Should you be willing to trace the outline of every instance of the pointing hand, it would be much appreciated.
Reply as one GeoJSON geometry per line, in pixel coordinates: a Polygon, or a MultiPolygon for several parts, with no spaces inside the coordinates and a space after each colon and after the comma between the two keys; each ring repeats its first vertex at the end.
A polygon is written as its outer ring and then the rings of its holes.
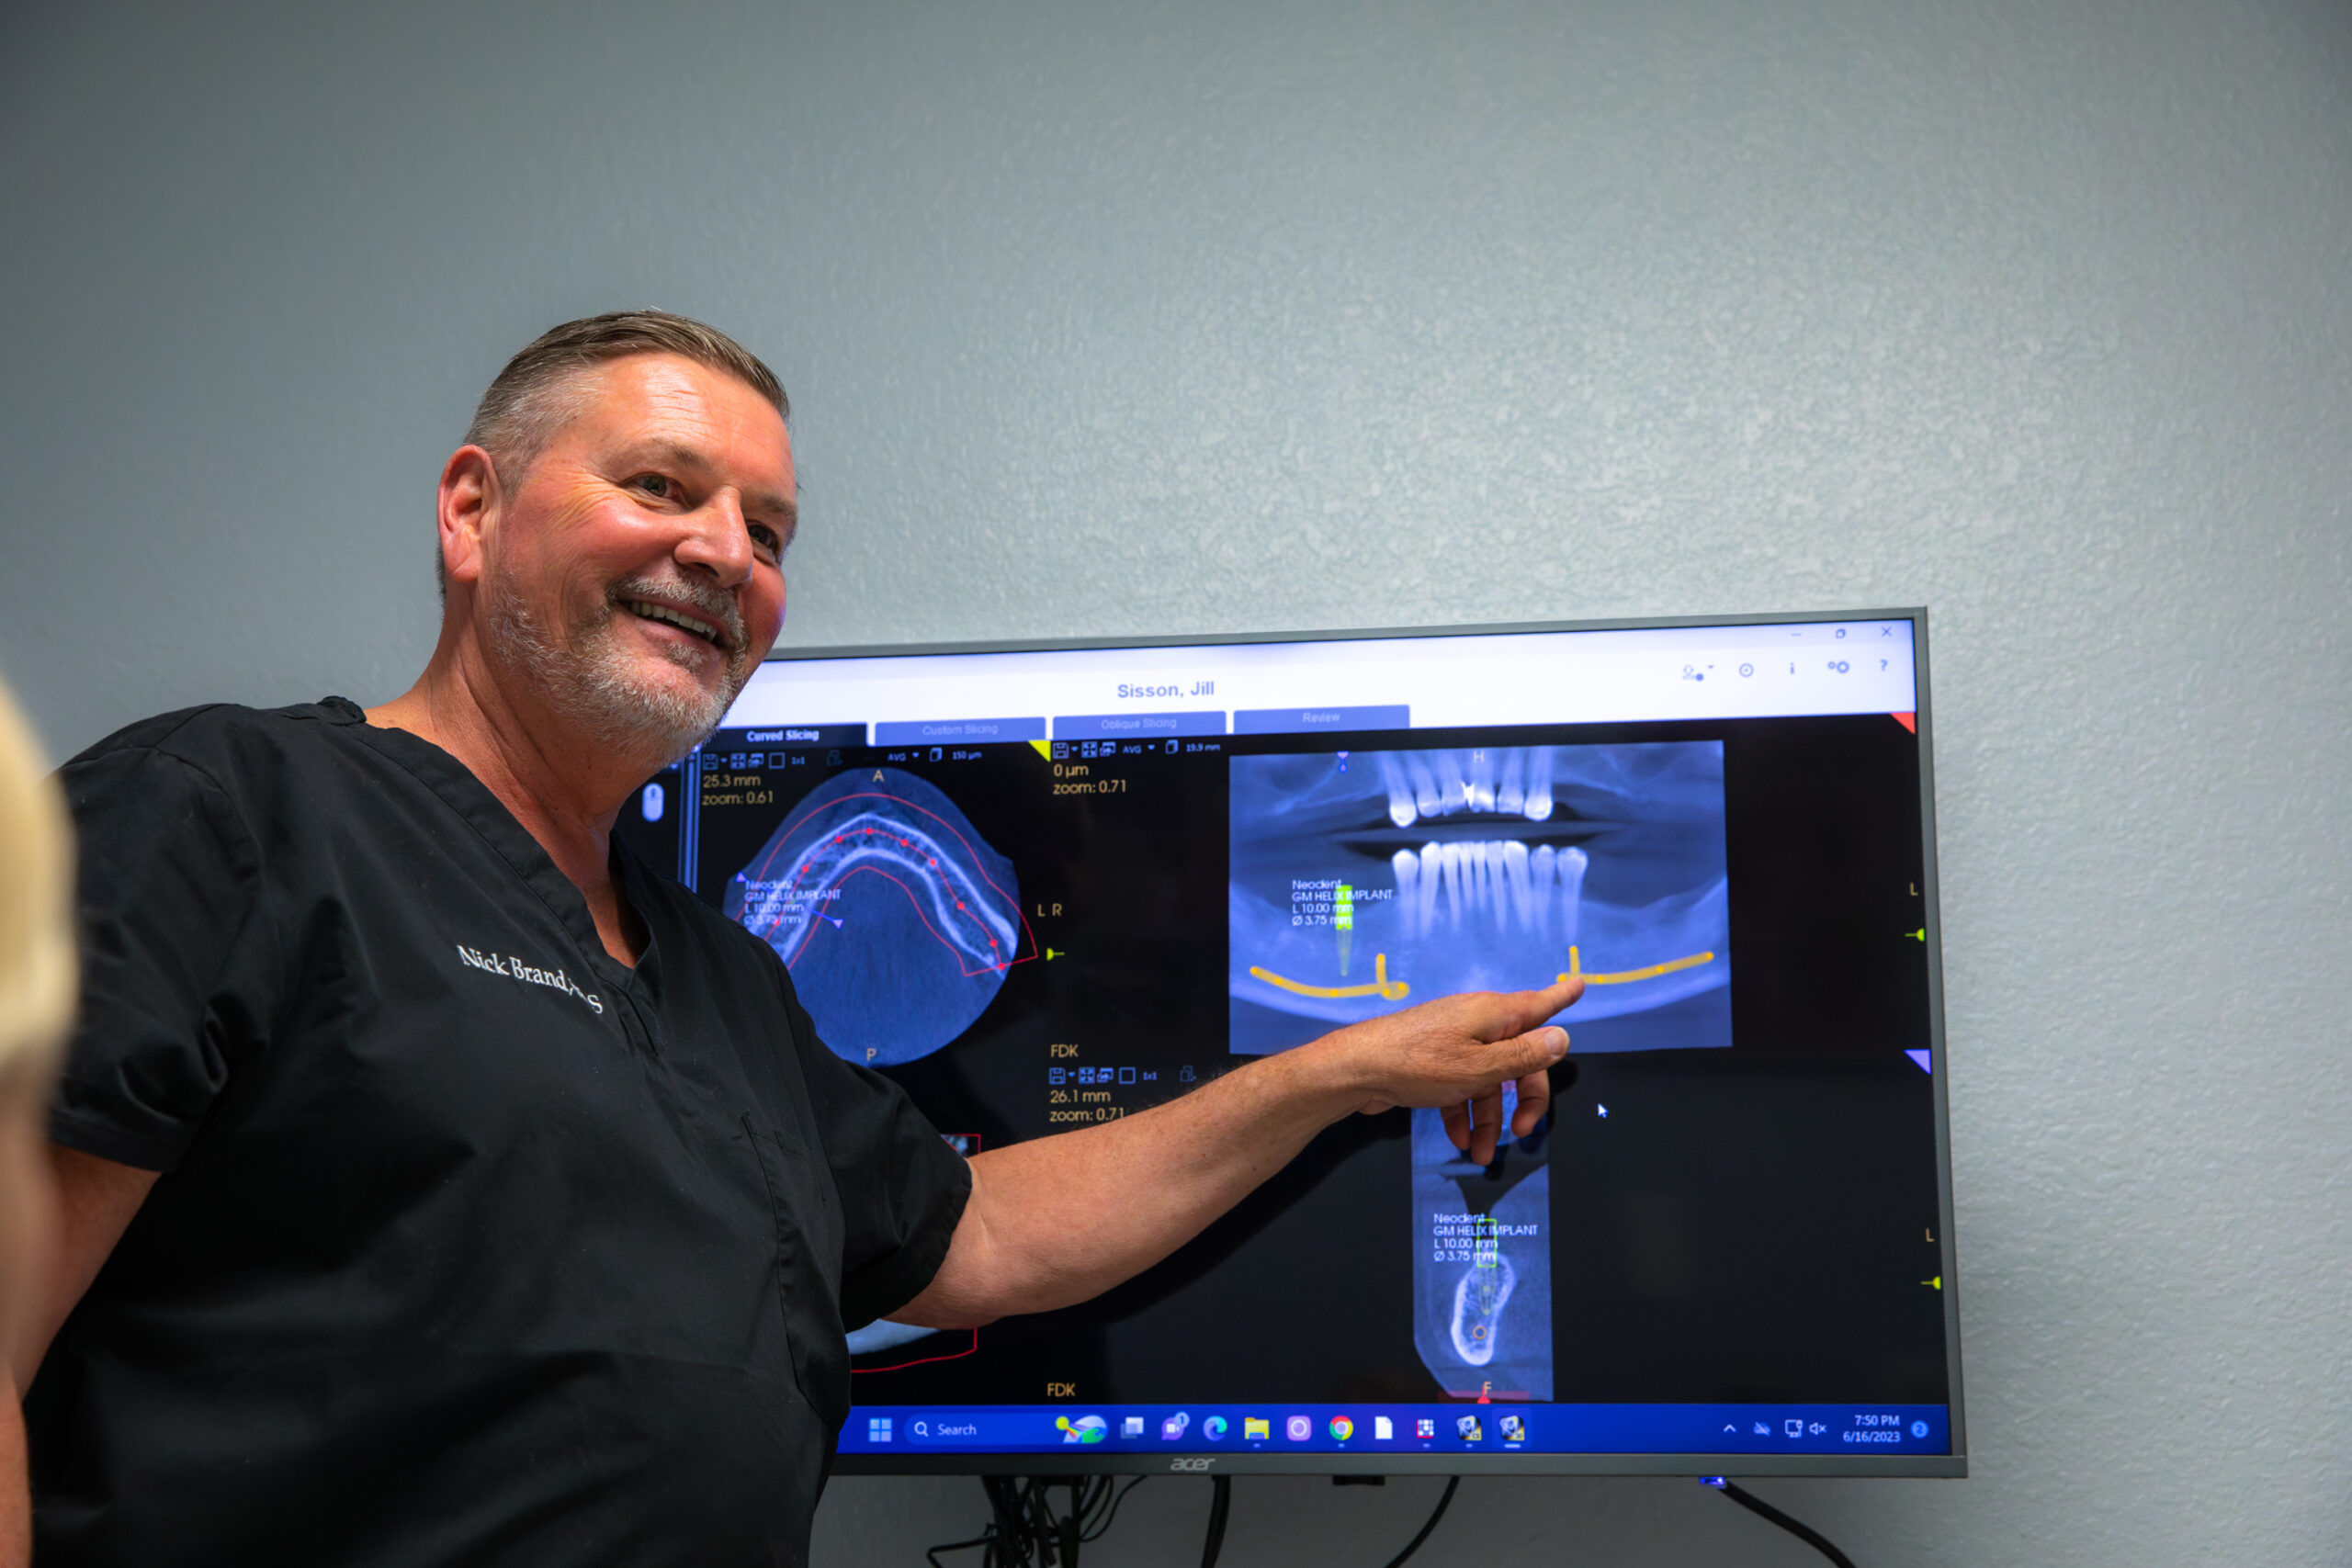
{"type": "Polygon", "coordinates": [[[1450,1140],[1477,1165],[1491,1163],[1501,1131],[1504,1084],[1516,1084],[1518,1105],[1511,1125],[1514,1137],[1531,1134],[1549,1108],[1548,1071],[1570,1048],[1566,1031],[1545,1021],[1581,997],[1583,978],[1573,976],[1545,989],[1510,993],[1468,993],[1442,998],[1336,1032],[1326,1039],[1364,1096],[1361,1110],[1373,1114],[1400,1105],[1440,1108],[1450,1140]]]}

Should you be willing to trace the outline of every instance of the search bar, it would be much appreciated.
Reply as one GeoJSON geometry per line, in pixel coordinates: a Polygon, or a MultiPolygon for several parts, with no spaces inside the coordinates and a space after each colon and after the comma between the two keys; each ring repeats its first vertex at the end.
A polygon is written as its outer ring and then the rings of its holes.
{"type": "Polygon", "coordinates": [[[981,1411],[923,1412],[906,1421],[903,1427],[910,1443],[939,1448],[1039,1447],[1064,1439],[1068,1433],[1057,1428],[1052,1418],[1042,1415],[981,1411]]]}

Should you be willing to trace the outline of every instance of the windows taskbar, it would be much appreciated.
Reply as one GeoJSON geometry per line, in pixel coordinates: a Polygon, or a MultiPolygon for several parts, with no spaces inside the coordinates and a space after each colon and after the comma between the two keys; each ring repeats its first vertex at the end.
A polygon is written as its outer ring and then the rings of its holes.
{"type": "Polygon", "coordinates": [[[1946,1404],[1266,1404],[1252,1405],[855,1406],[841,1434],[837,1451],[848,1455],[1027,1453],[1068,1456],[1126,1454],[1675,1454],[1945,1456],[1952,1452],[1946,1404]]]}

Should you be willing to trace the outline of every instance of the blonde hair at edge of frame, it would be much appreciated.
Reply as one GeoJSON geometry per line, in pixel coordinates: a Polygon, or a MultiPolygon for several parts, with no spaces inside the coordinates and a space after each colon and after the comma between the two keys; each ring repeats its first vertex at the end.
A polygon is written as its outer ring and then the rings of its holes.
{"type": "Polygon", "coordinates": [[[43,1097],[76,1000],[76,967],[71,925],[70,838],[62,800],[55,780],[46,775],[30,729],[10,694],[0,686],[0,1093],[37,1087],[43,1097]]]}

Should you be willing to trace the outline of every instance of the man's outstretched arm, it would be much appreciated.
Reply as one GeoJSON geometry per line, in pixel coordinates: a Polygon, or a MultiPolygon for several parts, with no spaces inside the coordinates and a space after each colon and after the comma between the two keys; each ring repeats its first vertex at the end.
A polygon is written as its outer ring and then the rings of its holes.
{"type": "Polygon", "coordinates": [[[1542,991],[1455,996],[1336,1032],[1311,1043],[1253,1062],[1164,1105],[1107,1123],[986,1152],[972,1159],[973,1191],[937,1276],[919,1297],[890,1315],[896,1321],[933,1327],[967,1327],[1010,1314],[1048,1310],[1089,1299],[1167,1257],[1295,1157],[1317,1133],[1349,1114],[1402,1106],[1443,1107],[1448,1133],[1480,1165],[1491,1161],[1500,1131],[1502,1085],[1518,1083],[1514,1134],[1531,1133],[1548,1107],[1547,1070],[1567,1052],[1566,1032],[1543,1023],[1582,994],[1583,981],[1575,979],[1542,991]]]}

